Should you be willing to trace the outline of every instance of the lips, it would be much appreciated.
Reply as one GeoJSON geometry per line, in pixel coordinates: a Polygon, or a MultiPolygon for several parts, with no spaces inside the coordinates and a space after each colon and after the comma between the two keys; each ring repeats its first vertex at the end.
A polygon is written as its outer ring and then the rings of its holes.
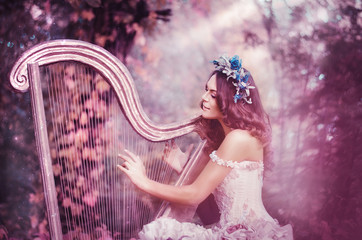
{"type": "Polygon", "coordinates": [[[210,110],[210,108],[206,107],[203,103],[202,108],[204,110],[210,110]]]}

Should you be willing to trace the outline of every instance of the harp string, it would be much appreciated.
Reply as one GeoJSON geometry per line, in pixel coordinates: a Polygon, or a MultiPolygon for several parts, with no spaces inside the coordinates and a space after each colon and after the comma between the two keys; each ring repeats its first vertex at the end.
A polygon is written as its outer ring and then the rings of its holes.
{"type": "MultiPolygon", "coordinates": [[[[120,193],[119,184],[119,179],[117,173],[117,167],[116,167],[118,151],[120,151],[121,150],[117,140],[117,134],[119,134],[118,130],[115,135],[114,133],[111,138],[112,142],[111,146],[113,146],[112,155],[112,160],[109,168],[111,172],[112,180],[110,185],[112,190],[112,196],[119,196],[116,198],[111,198],[113,199],[112,204],[112,210],[111,208],[113,219],[112,223],[113,223],[112,229],[115,229],[111,232],[113,232],[117,235],[121,234],[121,229],[116,226],[120,225],[119,212],[120,210],[117,205],[121,196],[116,193],[120,193]]],[[[109,109],[110,113],[110,115],[112,114],[112,122],[114,126],[119,126],[119,119],[121,118],[116,116],[122,116],[116,103],[115,98],[112,98],[111,93],[112,92],[107,92],[107,99],[109,99],[110,104],[111,104],[109,109]]]]}
{"type": "MultiPolygon", "coordinates": [[[[120,143],[124,143],[124,139],[121,140],[119,134],[115,134],[114,137],[114,141],[117,148],[115,151],[116,156],[114,160],[115,182],[114,187],[115,195],[117,196],[115,204],[116,211],[115,212],[115,217],[116,221],[114,225],[118,227],[118,229],[122,229],[122,222],[123,216],[122,205],[122,201],[120,200],[122,196],[122,185],[120,175],[121,173],[117,169],[115,166],[119,163],[117,155],[122,151],[122,147],[120,143]]],[[[117,102],[114,97],[113,99],[112,97],[113,104],[112,105],[114,110],[112,111],[116,112],[118,110],[119,113],[117,115],[121,117],[116,118],[115,116],[115,125],[121,127],[119,128],[124,129],[123,124],[124,121],[121,120],[123,115],[122,114],[117,104],[117,102]]],[[[122,237],[121,232],[123,231],[119,230],[120,237],[122,237]]],[[[125,134],[123,134],[122,137],[125,138],[125,134]]]]}
{"type": "MultiPolygon", "coordinates": [[[[61,73],[54,65],[52,68],[52,82],[54,85],[53,89],[55,90],[54,99],[50,102],[56,103],[59,108],[54,108],[56,115],[54,116],[58,118],[54,123],[60,128],[56,133],[57,146],[61,147],[61,154],[57,160],[63,165],[64,169],[61,170],[65,172],[65,177],[60,176],[60,180],[66,187],[62,191],[64,200],[63,203],[64,205],[68,204],[71,209],[72,203],[69,193],[71,188],[70,181],[65,181],[67,176],[71,176],[70,171],[69,173],[70,165],[67,163],[71,161],[70,149],[74,146],[69,145],[66,137],[68,135],[63,135],[64,130],[64,126],[59,118],[63,118],[65,119],[65,115],[63,115],[64,111],[65,104],[64,99],[58,95],[63,95],[62,88],[58,85],[62,83],[57,80],[61,73]]],[[[66,212],[68,219],[71,219],[74,223],[74,218],[70,217],[66,212]]]]}
{"type": "MultiPolygon", "coordinates": [[[[124,239],[135,237],[142,226],[152,220],[161,203],[161,201],[141,192],[131,183],[127,177],[116,168],[116,164],[122,164],[121,160],[116,155],[126,149],[140,156],[150,178],[162,182],[175,182],[174,170],[163,160],[166,143],[172,148],[172,140],[155,143],[149,141],[140,136],[133,128],[123,114],[122,108],[115,96],[113,90],[100,73],[88,66],[72,62],[45,65],[43,73],[48,82],[45,97],[48,97],[49,110],[47,114],[50,129],[49,138],[51,143],[54,172],[57,188],[64,238],[69,239],[97,239],[101,237],[110,237],[114,239],[124,239]]],[[[173,140],[180,146],[186,146],[189,142],[184,136],[173,140]]]]}
{"type": "MultiPolygon", "coordinates": [[[[93,218],[96,220],[92,223],[92,228],[96,228],[98,226],[102,226],[100,219],[101,206],[99,203],[101,198],[97,198],[105,193],[102,192],[102,185],[104,185],[104,178],[101,177],[102,172],[105,171],[103,166],[101,165],[103,160],[99,156],[99,149],[98,142],[96,136],[100,136],[100,128],[99,130],[100,123],[95,121],[91,118],[88,117],[91,131],[92,131],[92,139],[90,147],[93,149],[93,157],[95,160],[95,169],[96,177],[94,178],[95,186],[94,194],[93,198],[95,198],[95,204],[94,206],[95,210],[93,218]]],[[[89,67],[84,68],[84,73],[87,79],[95,79],[95,73],[90,71],[89,67]]],[[[90,99],[92,99],[94,93],[97,93],[97,89],[92,89],[92,84],[87,84],[88,88],[91,93],[90,99]]],[[[90,111],[88,109],[88,116],[90,111]]]]}
{"type": "MultiPolygon", "coordinates": [[[[63,171],[65,172],[65,175],[61,175],[61,181],[68,185],[63,189],[63,195],[64,199],[62,203],[67,209],[66,213],[71,220],[73,225],[68,226],[68,232],[75,230],[70,227],[75,226],[76,222],[74,217],[71,214],[74,207],[71,192],[72,187],[71,184],[70,177],[72,174],[72,169],[73,162],[77,157],[77,152],[75,152],[75,146],[67,139],[67,135],[64,135],[64,127],[68,128],[68,126],[63,125],[62,122],[57,121],[56,123],[60,126],[60,130],[57,134],[57,139],[63,142],[61,143],[56,143],[62,146],[63,154],[58,159],[58,161],[61,161],[64,167],[63,171]]],[[[59,106],[56,113],[56,116],[64,118],[66,124],[66,116],[65,114],[67,105],[66,101],[68,93],[64,91],[64,86],[65,82],[59,81],[59,79],[64,79],[66,80],[69,85],[71,79],[65,79],[65,74],[66,75],[64,68],[60,65],[58,66],[54,65],[56,66],[52,66],[52,71],[54,83],[54,88],[56,93],[55,98],[52,102],[59,102],[59,106]]],[[[69,120],[69,128],[73,129],[74,133],[74,139],[76,133],[74,128],[71,125],[69,120]]]]}
{"type": "MultiPolygon", "coordinates": [[[[137,225],[142,226],[142,223],[147,221],[147,217],[149,213],[149,211],[148,213],[146,207],[146,206],[142,208],[144,209],[142,209],[140,218],[139,223],[139,224],[137,225]]],[[[144,146],[142,154],[145,156],[147,152],[146,146],[145,148],[144,146]]],[[[144,161],[145,165],[145,167],[149,165],[147,163],[151,162],[149,161],[144,161]]]]}
{"type": "MultiPolygon", "coordinates": [[[[81,176],[88,180],[87,181],[86,188],[81,190],[81,195],[76,197],[78,201],[77,201],[80,205],[80,212],[83,214],[77,214],[77,217],[79,217],[79,225],[84,228],[86,233],[90,232],[89,231],[89,225],[85,223],[85,219],[88,219],[87,203],[84,201],[89,191],[92,187],[92,183],[91,179],[89,175],[90,170],[88,164],[90,163],[87,161],[83,161],[87,158],[85,154],[88,150],[88,143],[89,139],[90,131],[87,127],[82,120],[83,111],[82,106],[86,98],[86,84],[82,81],[83,79],[78,78],[80,69],[75,67],[74,70],[74,81],[80,84],[76,84],[76,87],[80,87],[79,88],[78,92],[81,92],[81,98],[82,104],[76,104],[77,110],[77,116],[78,126],[81,130],[81,134],[84,134],[81,141],[76,145],[78,156],[76,166],[78,167],[79,171],[77,178],[80,179],[81,176]],[[81,203],[83,199],[83,204],[81,203]]],[[[78,186],[78,180],[75,180],[74,192],[75,194],[78,186]]],[[[78,170],[75,168],[74,173],[78,170]]]]}
{"type": "MultiPolygon", "coordinates": [[[[106,126],[111,118],[111,113],[107,107],[106,108],[103,97],[107,98],[107,95],[103,95],[102,91],[99,91],[98,87],[100,82],[102,81],[100,75],[97,73],[93,73],[94,84],[94,88],[91,97],[93,104],[95,104],[94,110],[96,126],[94,129],[96,136],[103,140],[102,152],[109,153],[104,155],[102,161],[97,157],[97,161],[98,165],[96,170],[97,176],[94,180],[99,183],[97,192],[96,193],[100,195],[100,200],[103,200],[104,204],[97,204],[102,220],[98,226],[98,230],[100,230],[102,234],[108,234],[113,229],[112,220],[113,216],[112,211],[112,198],[108,197],[112,195],[112,189],[109,185],[109,179],[113,176],[111,171],[108,175],[109,170],[108,169],[111,164],[108,163],[112,161],[113,153],[108,151],[108,147],[111,143],[111,135],[109,134],[109,130],[106,126]]],[[[97,140],[94,147],[97,151],[97,140]]]]}
{"type": "MultiPolygon", "coordinates": [[[[88,179],[90,179],[90,189],[85,193],[85,197],[83,197],[83,201],[86,202],[85,200],[88,198],[88,203],[85,209],[86,215],[87,217],[84,218],[84,224],[89,232],[96,227],[96,223],[97,219],[92,216],[97,216],[97,207],[96,200],[99,193],[99,186],[98,181],[92,179],[97,179],[99,163],[95,152],[94,137],[94,131],[96,131],[96,126],[93,126],[93,121],[89,117],[89,111],[87,114],[87,108],[81,110],[79,121],[81,121],[87,115],[87,120],[81,124],[87,129],[89,134],[88,139],[85,144],[85,148],[88,149],[89,153],[88,157],[90,161],[84,161],[82,165],[84,173],[84,175],[88,174],[88,179]],[[95,208],[93,214],[92,213],[91,208],[95,208]]],[[[76,79],[84,79],[84,84],[82,84],[84,92],[87,92],[85,99],[87,101],[92,98],[91,84],[88,80],[88,76],[87,71],[88,68],[84,67],[85,68],[76,68],[76,79]]],[[[86,159],[83,155],[82,159],[86,159]]]]}
{"type": "MultiPolygon", "coordinates": [[[[123,220],[126,219],[126,210],[125,212],[126,206],[126,201],[123,200],[122,202],[121,200],[122,206],[123,211],[119,211],[122,213],[122,220],[123,218],[122,224],[122,228],[125,229],[126,229],[126,221],[123,220]]],[[[124,143],[126,142],[125,135],[121,135],[120,138],[121,142],[124,143]]],[[[122,183],[122,187],[123,193],[126,192],[126,183],[125,185],[123,181],[122,183]]],[[[122,123],[122,129],[126,129],[125,126],[126,128],[125,124],[126,125],[124,121],[122,123]]],[[[120,198],[124,196],[121,196],[121,193],[119,197],[120,198]]]]}
{"type": "MultiPolygon", "coordinates": [[[[63,151],[62,156],[59,156],[58,160],[63,164],[64,168],[65,175],[62,174],[60,177],[60,181],[62,181],[66,187],[62,189],[63,195],[63,204],[67,209],[66,213],[65,213],[72,222],[72,225],[66,227],[68,227],[68,232],[72,232],[71,226],[75,226],[75,218],[71,216],[71,210],[73,205],[71,193],[71,181],[69,181],[71,174],[72,166],[71,162],[74,160],[70,159],[76,157],[75,146],[71,144],[71,141],[68,142],[67,135],[64,135],[64,127],[68,128],[68,125],[63,125],[62,122],[57,121],[56,123],[60,126],[60,130],[57,134],[57,140],[64,142],[56,144],[61,146],[63,151]]],[[[62,98],[62,96],[68,96],[67,92],[64,92],[64,87],[61,85],[66,83],[59,81],[59,79],[64,79],[70,82],[70,79],[65,79],[65,70],[59,65],[58,70],[56,65],[52,67],[53,82],[56,95],[52,102],[59,102],[59,106],[57,109],[56,116],[64,118],[66,124],[66,115],[62,116],[66,111],[66,104],[65,100],[66,98],[62,98]]],[[[71,125],[69,120],[69,128],[75,131],[71,125]]],[[[76,133],[74,131],[74,138],[76,133]]]]}
{"type": "MultiPolygon", "coordinates": [[[[65,165],[61,159],[62,158],[66,158],[66,156],[63,156],[65,151],[66,146],[65,142],[61,143],[61,141],[65,139],[60,139],[61,132],[64,132],[63,126],[59,123],[59,117],[63,117],[59,114],[61,112],[60,109],[62,106],[62,100],[58,96],[60,88],[56,86],[57,82],[56,80],[55,71],[51,71],[49,76],[50,84],[48,85],[50,89],[49,92],[50,96],[50,100],[49,102],[53,105],[51,108],[51,113],[55,113],[53,115],[53,122],[52,120],[53,125],[55,142],[56,147],[58,150],[59,157],[55,158],[58,159],[58,164],[60,165],[61,169],[60,176],[63,171],[67,171],[67,169],[65,169],[65,165]],[[56,116],[58,117],[58,121],[57,122],[56,116]],[[57,98],[60,101],[56,101],[57,98]]],[[[65,197],[66,196],[65,191],[66,188],[70,188],[69,184],[68,184],[63,181],[64,179],[60,178],[61,188],[61,193],[65,200],[64,203],[68,202],[65,197]]],[[[67,214],[66,213],[66,219],[69,219],[69,224],[71,220],[67,214]]],[[[65,159],[62,160],[66,161],[65,159]]]]}
{"type": "Polygon", "coordinates": [[[81,202],[81,197],[84,193],[85,188],[81,188],[81,186],[87,187],[88,183],[88,178],[82,170],[82,150],[84,150],[83,145],[87,138],[88,132],[82,128],[81,128],[79,120],[81,112],[81,106],[80,102],[82,98],[82,86],[78,83],[79,79],[76,78],[76,67],[72,65],[62,64],[63,68],[62,75],[63,73],[63,82],[61,77],[58,82],[61,86],[61,97],[64,97],[64,105],[63,114],[69,109],[71,113],[75,131],[74,142],[72,142],[72,150],[69,154],[70,157],[67,162],[68,176],[66,176],[65,180],[69,181],[70,188],[68,190],[68,194],[71,202],[69,215],[74,219],[74,225],[70,228],[75,235],[78,235],[78,228],[85,228],[85,232],[88,232],[87,226],[83,226],[82,221],[84,214],[84,209],[85,205],[81,202]],[[80,189],[76,188],[80,185],[80,189]],[[69,101],[73,101],[70,104],[69,101]],[[79,170],[80,172],[76,175],[79,170]]]}
{"type": "MultiPolygon", "coordinates": [[[[114,196],[115,194],[115,190],[114,186],[116,185],[115,172],[115,161],[117,148],[115,140],[115,134],[113,134],[109,136],[110,141],[110,145],[113,146],[111,150],[112,154],[113,155],[109,158],[111,163],[109,168],[110,174],[110,182],[111,183],[107,184],[110,188],[111,195],[114,196]]],[[[110,228],[111,232],[115,232],[115,228],[116,218],[114,208],[115,210],[115,204],[114,200],[111,200],[114,198],[110,198],[109,205],[109,209],[111,217],[111,224],[110,228]]],[[[116,118],[111,114],[113,113],[114,115],[113,108],[113,102],[110,101],[110,97],[107,92],[105,93],[101,93],[101,94],[106,101],[108,99],[109,108],[108,106],[107,109],[108,113],[107,114],[109,118],[109,122],[115,124],[114,119],[116,118]]]]}
{"type": "MultiPolygon", "coordinates": [[[[55,162],[53,169],[55,177],[56,176],[62,174],[59,172],[58,174],[58,171],[63,171],[64,166],[63,166],[62,162],[58,162],[56,161],[57,157],[56,153],[59,153],[60,149],[60,145],[58,142],[58,138],[56,133],[61,131],[58,124],[56,124],[56,121],[52,121],[52,125],[53,134],[50,134],[49,138],[50,142],[51,153],[52,161],[55,162]],[[53,139],[56,143],[54,145],[53,139]]],[[[48,93],[50,109],[53,109],[53,111],[49,111],[50,115],[51,115],[51,119],[55,119],[55,111],[57,110],[58,104],[56,107],[55,104],[56,102],[54,101],[56,92],[55,94],[54,88],[50,86],[53,84],[54,80],[53,72],[48,69],[49,68],[43,68],[45,69],[43,74],[45,75],[47,89],[48,89],[47,93],[48,93]]],[[[63,196],[64,196],[64,191],[63,193],[64,185],[65,185],[63,181],[59,181],[60,183],[60,190],[63,196]]],[[[65,215],[66,222],[67,224],[65,225],[70,225],[70,220],[68,216],[69,215],[65,215]]]]}
{"type": "MultiPolygon", "coordinates": [[[[82,119],[82,104],[76,104],[77,118],[77,123],[79,131],[79,141],[76,145],[77,159],[75,165],[73,165],[73,169],[72,173],[75,174],[78,172],[77,179],[74,179],[73,191],[70,192],[75,196],[72,198],[77,199],[78,208],[74,210],[78,219],[79,226],[84,228],[86,233],[90,232],[89,231],[88,225],[84,223],[84,219],[88,218],[87,205],[88,204],[84,204],[84,198],[91,187],[92,184],[88,174],[89,173],[87,164],[89,163],[85,160],[84,162],[85,156],[84,156],[87,151],[87,145],[89,137],[89,129],[85,128],[82,119]],[[83,179],[79,177],[83,177],[86,179],[86,183],[85,188],[81,189],[81,193],[77,196],[78,179],[83,179]]],[[[76,81],[75,85],[81,94],[79,99],[83,102],[85,97],[84,84],[78,77],[77,71],[78,73],[79,69],[74,66],[71,76],[71,81],[76,81]]]]}
{"type": "MultiPolygon", "coordinates": [[[[104,179],[100,176],[105,167],[102,163],[102,159],[99,158],[97,151],[97,137],[102,135],[99,134],[101,124],[97,117],[95,117],[95,108],[98,109],[98,101],[94,100],[99,98],[96,95],[98,89],[93,89],[93,84],[91,81],[88,85],[89,98],[87,101],[92,106],[88,106],[88,117],[90,126],[90,131],[92,131],[91,136],[92,139],[89,147],[92,149],[92,157],[94,161],[94,169],[92,170],[93,174],[93,178],[94,186],[93,192],[91,194],[94,199],[94,206],[95,210],[94,217],[95,220],[92,225],[92,228],[95,229],[98,227],[103,227],[101,219],[104,214],[102,214],[103,211],[100,202],[102,198],[98,198],[98,196],[103,196],[104,192],[102,191],[102,187],[104,184],[104,179]],[[93,104],[97,104],[93,110],[93,104]]],[[[96,79],[95,73],[92,73],[88,67],[84,68],[87,79],[96,79]]]]}

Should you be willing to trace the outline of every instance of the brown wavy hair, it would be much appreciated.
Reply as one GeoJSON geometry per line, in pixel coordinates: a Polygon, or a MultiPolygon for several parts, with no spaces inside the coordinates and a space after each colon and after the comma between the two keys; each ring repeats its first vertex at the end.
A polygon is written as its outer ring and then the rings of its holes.
{"type": "MultiPolygon", "coordinates": [[[[231,79],[227,82],[227,76],[223,73],[219,71],[214,71],[211,75],[209,79],[216,74],[216,81],[217,89],[216,100],[221,112],[223,116],[223,121],[226,126],[233,129],[238,129],[247,130],[252,136],[256,138],[262,143],[264,150],[264,163],[267,167],[271,167],[271,150],[270,146],[271,142],[271,127],[269,117],[263,107],[257,87],[252,76],[250,74],[248,81],[251,86],[255,86],[255,89],[250,89],[250,97],[253,104],[249,104],[240,99],[236,104],[233,97],[236,91],[235,87],[232,83],[231,79]]],[[[220,146],[225,137],[222,127],[218,120],[212,119],[205,119],[201,116],[196,119],[197,131],[202,138],[207,140],[205,151],[208,153],[220,146]]],[[[245,68],[244,71],[248,71],[245,68]]]]}

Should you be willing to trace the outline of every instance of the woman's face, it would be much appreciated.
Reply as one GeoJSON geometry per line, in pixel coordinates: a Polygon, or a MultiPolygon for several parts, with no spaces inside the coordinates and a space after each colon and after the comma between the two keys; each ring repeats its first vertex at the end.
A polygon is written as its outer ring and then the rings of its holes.
{"type": "Polygon", "coordinates": [[[216,100],[217,91],[216,86],[216,75],[213,75],[209,80],[206,85],[205,90],[206,91],[202,97],[202,109],[203,111],[202,116],[207,119],[216,119],[221,120],[222,118],[222,114],[216,100]]]}

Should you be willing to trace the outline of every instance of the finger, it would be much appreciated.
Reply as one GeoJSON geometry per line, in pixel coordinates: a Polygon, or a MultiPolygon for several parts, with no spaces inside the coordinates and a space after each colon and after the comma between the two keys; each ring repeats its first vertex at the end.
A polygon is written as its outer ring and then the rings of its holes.
{"type": "Polygon", "coordinates": [[[117,168],[121,170],[128,178],[130,178],[129,171],[129,170],[124,167],[120,165],[117,165],[117,168]]]}
{"type": "Polygon", "coordinates": [[[125,149],[125,153],[135,162],[139,161],[140,159],[137,155],[125,149]]]}
{"type": "Polygon", "coordinates": [[[171,145],[172,147],[171,148],[173,149],[177,148],[177,143],[176,145],[175,139],[172,139],[171,141],[171,145]]]}
{"type": "Polygon", "coordinates": [[[128,169],[127,170],[124,166],[117,164],[117,168],[120,169],[120,170],[128,175],[127,173],[128,169]]]}
{"type": "Polygon", "coordinates": [[[166,155],[170,152],[169,147],[169,143],[167,142],[165,142],[165,146],[163,150],[163,153],[166,155]]]}
{"type": "Polygon", "coordinates": [[[127,162],[135,162],[135,161],[132,156],[124,154],[118,154],[118,157],[122,159],[127,162]]]}
{"type": "Polygon", "coordinates": [[[169,157],[170,151],[169,149],[164,149],[162,158],[163,158],[165,159],[169,157]]]}
{"type": "Polygon", "coordinates": [[[188,148],[189,149],[187,149],[185,154],[188,156],[189,156],[191,152],[194,147],[194,144],[190,144],[188,148]]]}
{"type": "Polygon", "coordinates": [[[123,164],[126,169],[131,170],[132,168],[132,166],[130,162],[126,162],[123,164]]]}
{"type": "Polygon", "coordinates": [[[118,154],[118,157],[124,160],[129,161],[129,156],[128,156],[124,154],[118,154]]]}

